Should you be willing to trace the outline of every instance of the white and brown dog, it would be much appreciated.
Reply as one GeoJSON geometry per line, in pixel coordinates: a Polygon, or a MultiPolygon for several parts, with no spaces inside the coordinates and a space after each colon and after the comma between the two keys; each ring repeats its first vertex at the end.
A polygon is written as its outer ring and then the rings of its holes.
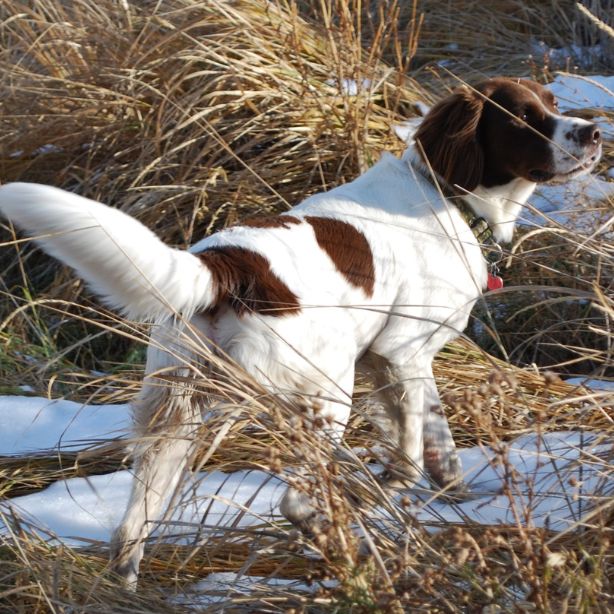
{"type": "MultiPolygon", "coordinates": [[[[350,183],[306,199],[287,214],[249,221],[207,237],[185,252],[168,247],[141,224],[118,210],[52,187],[15,183],[0,187],[0,211],[51,254],[75,269],[104,301],[130,318],[154,321],[143,389],[134,403],[135,434],[143,440],[134,453],[135,477],[127,511],[113,538],[113,567],[129,584],[135,585],[145,540],[186,465],[202,409],[192,402],[187,350],[173,351],[187,324],[200,335],[203,344],[219,348],[267,388],[317,400],[322,421],[336,438],[341,436],[349,416],[356,361],[368,352],[377,361],[390,415],[397,427],[399,448],[406,460],[405,475],[415,476],[423,466],[440,485],[459,479],[461,471],[449,427],[442,411],[431,368],[434,355],[465,328],[472,307],[487,285],[488,269],[482,246],[461,208],[489,228],[487,244],[511,240],[517,216],[538,182],[566,180],[593,169],[601,153],[599,128],[585,120],[559,115],[553,94],[533,81],[496,78],[457,90],[429,111],[401,160],[387,154],[367,172],[350,183]],[[181,376],[163,386],[155,374],[171,369],[181,376]]],[[[306,497],[289,488],[281,504],[283,515],[300,525],[314,512],[306,497]]]]}

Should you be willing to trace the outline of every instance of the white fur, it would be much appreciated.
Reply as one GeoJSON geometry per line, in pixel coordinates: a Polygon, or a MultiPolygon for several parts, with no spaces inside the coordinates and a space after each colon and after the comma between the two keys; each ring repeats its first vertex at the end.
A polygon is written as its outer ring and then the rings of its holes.
{"type": "MultiPolygon", "coordinates": [[[[464,199],[477,216],[485,218],[492,230],[495,240],[502,242],[508,242],[512,239],[515,223],[522,208],[535,189],[537,184],[518,177],[507,184],[488,188],[480,185],[472,192],[464,194],[464,199]]],[[[424,176],[430,176],[431,171],[423,161],[417,150],[413,147],[409,147],[403,155],[403,159],[414,168],[419,170],[424,176]]]]}
{"type": "Polygon", "coordinates": [[[523,207],[535,189],[537,184],[521,178],[516,178],[511,182],[502,186],[498,186],[487,188],[483,186],[479,186],[470,194],[465,199],[477,216],[482,217],[488,221],[496,240],[500,242],[511,242],[516,221],[523,207]]]}
{"type": "Polygon", "coordinates": [[[0,212],[34,238],[43,249],[73,268],[106,303],[133,319],[151,320],[177,313],[188,315],[210,303],[211,275],[197,258],[185,251],[172,249],[160,241],[150,230],[133,218],[116,209],[53,187],[37,184],[13,183],[0,187],[0,212]]]}
{"type": "Polygon", "coordinates": [[[589,151],[587,156],[587,148],[578,143],[574,135],[582,128],[592,124],[588,121],[580,118],[561,116],[556,115],[556,127],[552,139],[552,148],[555,174],[560,176],[561,180],[567,180],[572,176],[584,173],[594,167],[601,154],[601,147],[596,151],[589,151]]]}

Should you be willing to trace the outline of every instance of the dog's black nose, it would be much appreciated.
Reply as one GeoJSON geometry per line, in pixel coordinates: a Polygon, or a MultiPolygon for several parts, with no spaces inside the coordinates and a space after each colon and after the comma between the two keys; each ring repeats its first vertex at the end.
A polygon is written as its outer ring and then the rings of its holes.
{"type": "Polygon", "coordinates": [[[589,124],[579,129],[577,133],[577,140],[580,145],[584,146],[593,145],[598,145],[601,141],[601,135],[599,127],[595,124],[589,124]]]}

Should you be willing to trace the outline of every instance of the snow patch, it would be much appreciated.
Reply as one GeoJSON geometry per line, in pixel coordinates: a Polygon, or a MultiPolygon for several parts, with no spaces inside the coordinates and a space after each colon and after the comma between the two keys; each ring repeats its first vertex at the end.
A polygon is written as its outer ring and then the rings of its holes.
{"type": "Polygon", "coordinates": [[[586,518],[593,506],[614,493],[614,476],[611,468],[612,446],[607,436],[573,431],[538,434],[533,433],[522,436],[506,444],[496,451],[489,447],[460,450],[467,481],[476,498],[470,501],[452,504],[436,501],[417,509],[417,517],[423,522],[474,522],[486,524],[506,524],[548,528],[557,531],[566,529],[586,518]]]}
{"type": "Polygon", "coordinates": [[[590,379],[583,377],[573,377],[571,378],[566,378],[565,382],[571,385],[578,386],[583,386],[591,390],[600,391],[610,391],[614,392],[614,380],[590,379]]]}
{"type": "MultiPolygon", "coordinates": [[[[486,446],[461,449],[459,453],[472,499],[454,504],[434,498],[426,483],[409,492],[415,500],[414,513],[423,523],[436,525],[442,521],[515,524],[519,523],[561,530],[582,519],[599,497],[611,496],[614,491],[614,477],[611,470],[612,447],[605,436],[574,431],[541,434],[525,434],[495,450],[486,446]]],[[[227,474],[220,471],[203,472],[186,481],[173,501],[173,514],[157,531],[165,538],[191,542],[198,541],[200,535],[220,528],[268,523],[279,520],[277,505],[285,489],[283,480],[266,472],[245,470],[227,474]]],[[[8,500],[0,506],[0,511],[14,511],[37,526],[44,527],[67,544],[77,544],[87,540],[108,540],[112,528],[119,523],[129,497],[133,476],[128,470],[114,473],[59,481],[42,491],[8,500]]],[[[125,432],[129,422],[129,405],[83,406],[77,403],[36,398],[0,396],[0,449],[4,454],[55,449],[80,449],[107,436],[125,432]]],[[[610,390],[614,388],[613,382],[584,380],[578,382],[596,389],[607,384],[610,390]]],[[[372,511],[374,518],[385,519],[386,514],[377,508],[372,511]]]]}
{"type": "MultiPolygon", "coordinates": [[[[556,222],[569,226],[570,222],[579,230],[596,229],[603,220],[603,212],[600,208],[595,209],[592,205],[599,201],[614,198],[614,182],[609,182],[595,175],[585,175],[564,183],[539,186],[528,202],[538,211],[546,214],[556,222]]],[[[541,215],[525,207],[518,221],[521,224],[543,226],[546,219],[541,215]]]]}
{"type": "MultiPolygon", "coordinates": [[[[612,449],[605,436],[579,432],[558,432],[539,435],[533,433],[522,436],[496,450],[489,447],[475,447],[458,450],[472,498],[458,503],[442,501],[424,484],[406,493],[414,499],[413,514],[426,525],[437,527],[442,522],[525,525],[561,530],[585,519],[595,504],[614,493],[614,479],[610,465],[612,449]]],[[[174,500],[172,516],[158,527],[156,534],[167,540],[183,543],[198,543],[202,537],[222,528],[267,524],[281,519],[277,507],[285,488],[282,480],[263,471],[244,471],[226,474],[219,471],[203,472],[183,484],[181,492],[174,500]]],[[[128,470],[115,473],[60,481],[43,491],[9,500],[0,505],[0,511],[13,512],[39,527],[44,527],[66,544],[76,545],[88,540],[108,540],[113,527],[119,523],[129,496],[133,477],[128,470]]],[[[381,509],[371,509],[373,521],[395,522],[381,509]]]]}
{"type": "Polygon", "coordinates": [[[325,581],[319,581],[309,584],[302,580],[249,575],[233,572],[215,572],[208,575],[206,579],[187,587],[183,593],[172,598],[173,602],[184,606],[201,608],[213,604],[220,603],[230,598],[242,595],[249,596],[253,600],[259,594],[265,596],[267,591],[274,587],[282,587],[294,593],[298,591],[311,594],[318,590],[321,586],[334,587],[337,583],[331,580],[325,581]]]}
{"type": "MultiPolygon", "coordinates": [[[[56,145],[52,144],[44,144],[33,151],[31,155],[35,156],[44,155],[55,153],[62,153],[64,149],[56,145]]],[[[23,157],[26,153],[22,150],[18,150],[9,154],[9,157],[15,159],[23,157]]]]}
{"type": "Polygon", "coordinates": [[[564,112],[580,108],[614,109],[614,76],[603,76],[597,75],[585,76],[566,74],[559,74],[548,87],[556,97],[559,103],[559,111],[564,112]]]}
{"type": "Polygon", "coordinates": [[[533,41],[531,48],[532,54],[536,56],[541,60],[546,60],[547,64],[554,68],[562,68],[567,67],[570,63],[589,70],[596,62],[600,62],[604,57],[605,53],[602,45],[596,45],[586,46],[575,44],[571,44],[563,47],[555,48],[550,47],[543,41],[533,41]]]}
{"type": "MultiPolygon", "coordinates": [[[[224,527],[243,527],[273,521],[278,503],[285,490],[281,480],[262,471],[245,470],[226,474],[220,471],[204,472],[184,482],[182,491],[174,502],[172,516],[160,524],[154,535],[163,536],[166,540],[181,543],[198,542],[200,534],[224,527]]],[[[83,545],[89,540],[109,541],[112,530],[119,524],[125,510],[132,485],[133,474],[125,470],[107,474],[58,481],[43,491],[11,499],[0,504],[0,520],[3,512],[12,511],[35,526],[44,527],[63,543],[73,546],[83,545]]],[[[0,536],[4,530],[0,521],[0,536]]]]}
{"type": "Polygon", "coordinates": [[[85,449],[101,441],[124,435],[129,431],[131,422],[129,405],[85,405],[65,400],[50,400],[36,397],[16,396],[0,396],[0,456],[23,454],[33,451],[76,451],[85,449]]]}

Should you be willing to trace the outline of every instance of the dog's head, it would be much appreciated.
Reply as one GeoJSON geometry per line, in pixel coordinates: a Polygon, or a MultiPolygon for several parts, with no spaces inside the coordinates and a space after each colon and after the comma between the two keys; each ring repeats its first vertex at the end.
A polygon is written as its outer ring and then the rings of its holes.
{"type": "Polygon", "coordinates": [[[566,180],[592,170],[601,156],[601,136],[598,126],[583,119],[563,116],[558,111],[555,98],[549,90],[533,81],[517,79],[493,78],[477,84],[474,88],[462,87],[433,107],[416,132],[415,138],[433,170],[450,186],[457,185],[471,192],[478,186],[491,187],[507,184],[517,177],[535,183],[566,180]]]}

